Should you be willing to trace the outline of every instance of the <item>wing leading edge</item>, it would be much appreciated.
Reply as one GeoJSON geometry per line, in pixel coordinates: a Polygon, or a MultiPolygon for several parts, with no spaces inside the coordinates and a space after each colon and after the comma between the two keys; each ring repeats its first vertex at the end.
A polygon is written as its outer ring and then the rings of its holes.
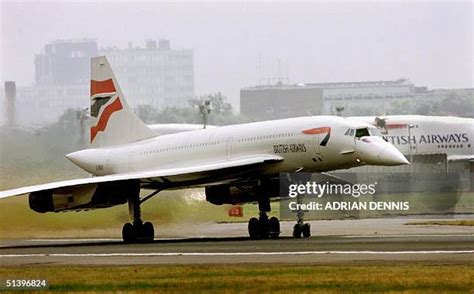
{"type": "Polygon", "coordinates": [[[447,157],[448,161],[474,161],[474,155],[452,155],[447,157]]]}
{"type": "Polygon", "coordinates": [[[235,158],[228,161],[222,161],[180,168],[176,168],[157,170],[146,171],[118,174],[96,177],[69,180],[54,182],[43,184],[30,186],[3,191],[0,191],[0,199],[35,192],[46,190],[52,190],[61,188],[65,188],[83,185],[128,180],[147,179],[159,177],[165,177],[192,174],[203,172],[215,171],[221,169],[229,168],[244,167],[259,164],[263,164],[279,162],[283,160],[282,157],[274,155],[265,155],[261,155],[235,158]]]}

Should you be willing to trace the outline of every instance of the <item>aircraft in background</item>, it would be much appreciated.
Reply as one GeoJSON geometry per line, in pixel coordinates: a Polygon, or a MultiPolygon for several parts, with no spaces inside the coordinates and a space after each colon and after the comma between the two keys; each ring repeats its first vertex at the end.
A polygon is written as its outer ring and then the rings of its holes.
{"type": "MultiPolygon", "coordinates": [[[[67,154],[66,157],[94,177],[42,184],[0,192],[0,199],[28,193],[30,209],[40,213],[103,208],[128,203],[132,222],[123,225],[122,234],[124,242],[152,241],[154,237],[154,226],[149,222],[142,222],[140,205],[163,190],[205,186],[206,200],[214,204],[258,202],[259,218],[253,217],[248,222],[249,235],[253,238],[277,237],[280,233],[280,223],[276,217],[269,218],[267,214],[270,210],[270,198],[279,197],[279,174],[286,172],[322,172],[359,166],[364,164],[391,166],[408,164],[406,158],[391,144],[382,139],[377,128],[354,122],[338,117],[326,116],[304,117],[235,125],[164,135],[160,136],[136,117],[128,105],[106,57],[96,57],[91,60],[91,84],[90,111],[91,117],[90,138],[91,148],[67,154]],[[140,197],[140,189],[154,191],[144,197],[140,197]]],[[[299,222],[294,226],[294,237],[310,236],[309,225],[299,222]]]]}
{"type": "Polygon", "coordinates": [[[469,118],[434,116],[412,115],[387,115],[389,116],[371,117],[349,117],[348,119],[354,121],[367,123],[378,127],[386,140],[392,144],[405,155],[414,155],[447,154],[447,161],[458,161],[463,160],[474,161],[474,119],[469,118]]]}

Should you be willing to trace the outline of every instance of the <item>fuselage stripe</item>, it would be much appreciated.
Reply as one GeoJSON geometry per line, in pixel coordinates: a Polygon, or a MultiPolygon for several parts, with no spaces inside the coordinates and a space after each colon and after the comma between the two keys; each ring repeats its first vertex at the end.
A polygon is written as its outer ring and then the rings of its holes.
{"type": "Polygon", "coordinates": [[[326,133],[330,133],[331,131],[331,127],[318,127],[320,128],[315,128],[304,130],[303,131],[304,134],[312,135],[326,133]]]}

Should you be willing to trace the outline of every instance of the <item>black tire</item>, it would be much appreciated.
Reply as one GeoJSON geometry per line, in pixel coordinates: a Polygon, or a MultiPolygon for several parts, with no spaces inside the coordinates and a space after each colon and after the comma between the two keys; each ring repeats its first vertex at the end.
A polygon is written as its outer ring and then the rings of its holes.
{"type": "Polygon", "coordinates": [[[269,230],[269,234],[270,238],[278,238],[280,234],[280,223],[277,217],[271,217],[269,220],[268,224],[269,230]]]}
{"type": "Polygon", "coordinates": [[[265,217],[266,218],[260,218],[259,221],[259,237],[263,239],[267,239],[269,236],[269,230],[270,232],[269,225],[269,219],[265,217]]]}
{"type": "Polygon", "coordinates": [[[253,217],[249,219],[248,225],[248,229],[249,235],[251,239],[258,239],[259,237],[260,226],[259,221],[257,218],[253,217]]]}
{"type": "Polygon", "coordinates": [[[143,225],[142,231],[144,235],[143,236],[144,240],[148,242],[152,242],[154,239],[154,228],[153,224],[149,222],[145,222],[143,225]]]}
{"type": "Polygon", "coordinates": [[[302,230],[301,226],[299,225],[301,224],[295,224],[293,228],[293,237],[296,238],[301,238],[302,230]]]}
{"type": "Polygon", "coordinates": [[[134,243],[136,240],[136,234],[133,225],[130,223],[126,223],[123,227],[122,231],[122,235],[124,243],[134,243]]]}
{"type": "Polygon", "coordinates": [[[303,237],[308,238],[311,236],[310,224],[308,223],[304,224],[303,223],[302,229],[302,233],[303,237]]]}

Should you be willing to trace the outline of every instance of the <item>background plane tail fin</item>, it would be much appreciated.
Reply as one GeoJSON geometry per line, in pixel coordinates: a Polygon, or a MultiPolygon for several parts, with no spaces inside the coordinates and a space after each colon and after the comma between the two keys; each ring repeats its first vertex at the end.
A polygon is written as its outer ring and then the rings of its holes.
{"type": "Polygon", "coordinates": [[[136,116],[128,105],[108,61],[105,56],[91,58],[90,112],[91,116],[90,137],[90,142],[93,147],[103,147],[124,144],[149,138],[157,135],[149,128],[136,116]]]}

